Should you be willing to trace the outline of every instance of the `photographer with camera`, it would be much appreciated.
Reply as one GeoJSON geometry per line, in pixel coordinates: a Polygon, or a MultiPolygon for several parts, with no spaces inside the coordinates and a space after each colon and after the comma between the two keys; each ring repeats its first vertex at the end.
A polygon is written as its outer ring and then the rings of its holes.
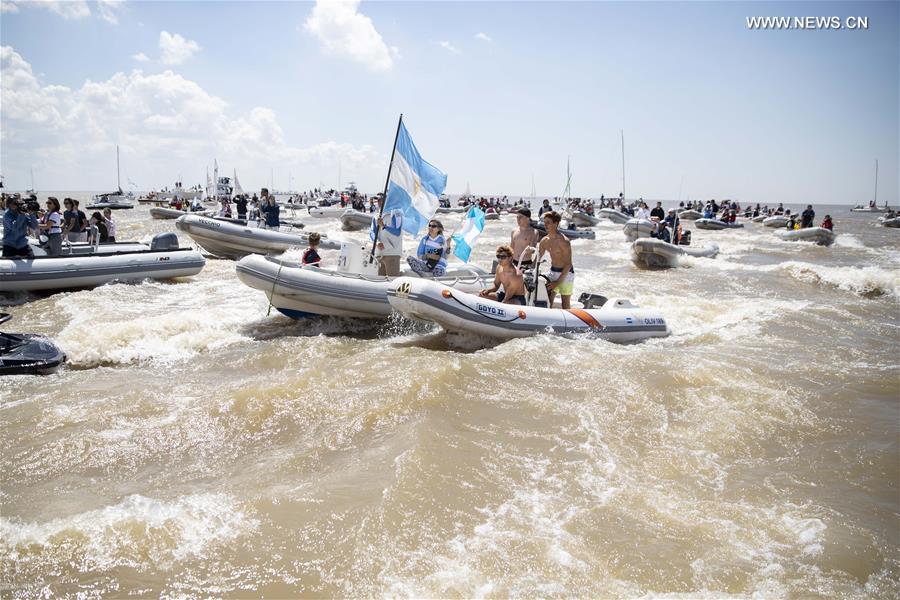
{"type": "Polygon", "coordinates": [[[26,208],[23,201],[17,197],[8,201],[6,210],[3,217],[3,223],[4,227],[2,255],[5,258],[21,257],[32,258],[33,252],[27,238],[29,229],[37,230],[39,225],[33,210],[26,208]]]}

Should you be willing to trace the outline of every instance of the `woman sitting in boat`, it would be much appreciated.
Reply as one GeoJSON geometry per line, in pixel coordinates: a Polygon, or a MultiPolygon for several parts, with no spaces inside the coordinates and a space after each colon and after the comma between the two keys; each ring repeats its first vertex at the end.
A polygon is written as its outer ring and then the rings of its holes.
{"type": "Polygon", "coordinates": [[[827,229],[831,231],[833,231],[833,223],[831,218],[830,215],[825,215],[821,223],[821,227],[827,229]]]}
{"type": "Polygon", "coordinates": [[[501,245],[496,250],[497,267],[493,287],[482,290],[479,295],[502,303],[526,305],[525,287],[523,274],[514,266],[511,246],[501,245]],[[498,291],[502,285],[504,291],[498,291]]]}
{"type": "Polygon", "coordinates": [[[446,269],[446,261],[445,257],[448,249],[448,243],[443,234],[443,227],[439,220],[432,219],[429,223],[428,234],[421,239],[415,256],[407,257],[407,261],[414,272],[421,274],[429,274],[435,277],[439,277],[443,275],[446,269]]]}

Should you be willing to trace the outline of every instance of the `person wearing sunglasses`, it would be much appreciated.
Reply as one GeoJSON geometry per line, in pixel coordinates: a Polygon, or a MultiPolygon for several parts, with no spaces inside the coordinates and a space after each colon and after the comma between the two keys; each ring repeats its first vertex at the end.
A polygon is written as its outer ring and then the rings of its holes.
{"type": "Polygon", "coordinates": [[[428,233],[421,239],[415,256],[407,256],[407,262],[416,273],[440,277],[444,275],[446,268],[446,258],[449,248],[449,243],[443,234],[443,226],[440,221],[433,219],[428,223],[428,233]]]}
{"type": "Polygon", "coordinates": [[[509,245],[500,245],[496,250],[497,267],[493,287],[482,290],[479,295],[502,303],[526,305],[524,278],[513,262],[513,252],[509,245]],[[502,285],[503,290],[499,291],[502,285]]]}

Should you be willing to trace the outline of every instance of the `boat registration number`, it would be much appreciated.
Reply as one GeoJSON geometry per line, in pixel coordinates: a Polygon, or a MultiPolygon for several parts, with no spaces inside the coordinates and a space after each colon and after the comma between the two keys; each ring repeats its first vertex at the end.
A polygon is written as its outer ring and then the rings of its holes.
{"type": "Polygon", "coordinates": [[[642,322],[646,325],[665,325],[665,320],[662,318],[644,318],[642,322]]]}
{"type": "Polygon", "coordinates": [[[478,303],[475,308],[480,312],[487,314],[504,317],[507,315],[505,309],[501,308],[494,307],[478,303]]]}

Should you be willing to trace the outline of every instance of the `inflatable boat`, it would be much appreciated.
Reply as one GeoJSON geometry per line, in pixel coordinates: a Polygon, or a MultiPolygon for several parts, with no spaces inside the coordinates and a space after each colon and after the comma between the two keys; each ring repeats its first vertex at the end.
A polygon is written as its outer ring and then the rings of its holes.
{"type": "Polygon", "coordinates": [[[775,231],[775,235],[781,239],[787,241],[804,241],[816,243],[817,245],[829,246],[834,242],[837,236],[833,231],[822,227],[811,227],[801,229],[789,230],[785,229],[775,231]]]}
{"type": "Polygon", "coordinates": [[[849,210],[852,212],[880,213],[888,211],[888,207],[866,206],[857,205],[849,210]]]}
{"type": "Polygon", "coordinates": [[[366,213],[348,207],[340,216],[343,231],[356,231],[370,228],[374,214],[366,213]]]}
{"type": "Polygon", "coordinates": [[[570,221],[578,226],[585,227],[590,227],[596,225],[600,222],[600,218],[589,214],[583,211],[571,211],[570,221]]]}
{"type": "MultiPolygon", "coordinates": [[[[587,229],[577,229],[565,228],[560,227],[558,230],[560,234],[564,235],[567,239],[595,239],[596,235],[594,231],[587,229]]],[[[542,234],[546,234],[546,230],[542,221],[536,221],[532,220],[531,225],[542,234]]]]}
{"type": "Polygon", "coordinates": [[[711,230],[733,229],[745,227],[742,223],[728,223],[715,219],[700,218],[700,219],[695,220],[695,225],[698,229],[711,230]]]}
{"type": "MultiPolygon", "coordinates": [[[[353,272],[305,266],[284,262],[276,258],[251,255],[241,259],[236,265],[237,278],[247,286],[264,292],[269,299],[272,306],[288,317],[296,319],[325,315],[365,318],[386,318],[392,313],[386,292],[396,278],[353,272]]],[[[450,269],[441,279],[420,278],[424,281],[439,281],[453,289],[477,292],[491,285],[494,276],[477,267],[450,269]]],[[[420,279],[414,272],[406,272],[411,278],[420,279]]]]}
{"type": "Polygon", "coordinates": [[[900,217],[895,217],[893,218],[880,220],[881,225],[885,227],[897,228],[900,227],[900,217]]]}
{"type": "Polygon", "coordinates": [[[334,205],[321,207],[308,207],[309,216],[316,218],[338,218],[344,214],[348,207],[343,207],[338,204],[334,205]]]}
{"type": "Polygon", "coordinates": [[[782,228],[786,227],[787,223],[789,222],[789,218],[783,215],[776,215],[767,217],[762,220],[762,224],[766,227],[778,228],[782,228]]]}
{"type": "MultiPolygon", "coordinates": [[[[29,374],[48,374],[53,372],[66,361],[66,356],[52,341],[41,335],[22,333],[6,333],[0,332],[0,375],[29,374]]],[[[0,313],[0,324],[10,321],[11,315],[4,313],[0,313]]]]}
{"type": "Polygon", "coordinates": [[[618,224],[624,224],[632,217],[622,212],[614,209],[604,208],[597,211],[596,217],[608,219],[618,224]]]}
{"type": "Polygon", "coordinates": [[[469,206],[458,206],[456,207],[441,207],[437,208],[436,213],[439,214],[450,214],[463,213],[468,211],[469,206]]]}
{"type": "Polygon", "coordinates": [[[119,280],[166,279],[196,275],[205,266],[205,261],[198,251],[179,248],[177,238],[174,233],[162,233],[155,236],[149,248],[135,250],[76,255],[64,255],[55,257],[39,256],[32,258],[0,258],[0,291],[34,291],[88,288],[119,280]]]}
{"type": "Polygon", "coordinates": [[[387,293],[390,304],[396,310],[409,318],[437,323],[450,333],[468,333],[500,339],[511,339],[545,333],[570,334],[589,333],[613,342],[636,342],[652,337],[666,337],[669,333],[665,319],[656,311],[642,309],[625,299],[606,300],[597,296],[599,307],[590,302],[586,308],[563,309],[505,304],[445,286],[439,282],[401,276],[392,283],[387,293]]]}
{"type": "Polygon", "coordinates": [[[753,217],[750,218],[751,222],[758,223],[762,223],[767,217],[768,219],[768,215],[764,214],[760,214],[760,215],[753,217]]]}
{"type": "Polygon", "coordinates": [[[719,247],[715,244],[709,244],[702,247],[675,245],[654,238],[636,239],[632,245],[632,260],[639,266],[647,268],[670,268],[677,267],[680,263],[680,257],[687,256],[713,258],[719,253],[719,247]]]}
{"type": "Polygon", "coordinates": [[[160,207],[151,207],[149,211],[152,218],[155,219],[176,219],[186,214],[190,214],[207,217],[211,216],[208,211],[193,211],[189,212],[172,208],[163,207],[159,206],[160,207]]]}
{"type": "Polygon", "coordinates": [[[702,218],[702,212],[692,209],[685,209],[678,212],[679,218],[683,220],[696,220],[702,218]]]}
{"type": "Polygon", "coordinates": [[[501,216],[499,212],[495,211],[491,211],[489,212],[485,212],[485,220],[499,220],[501,216]]]}
{"type": "MultiPolygon", "coordinates": [[[[290,248],[308,245],[308,235],[253,227],[230,222],[192,215],[183,215],[176,220],[176,227],[187,234],[200,246],[212,255],[232,259],[237,259],[250,254],[271,254],[282,253],[290,248]]],[[[319,246],[324,249],[340,249],[340,242],[327,239],[323,236],[319,246]]]]}
{"type": "Polygon", "coordinates": [[[627,221],[622,228],[627,241],[632,242],[639,238],[649,238],[656,228],[656,224],[649,220],[633,218],[627,221]]]}

